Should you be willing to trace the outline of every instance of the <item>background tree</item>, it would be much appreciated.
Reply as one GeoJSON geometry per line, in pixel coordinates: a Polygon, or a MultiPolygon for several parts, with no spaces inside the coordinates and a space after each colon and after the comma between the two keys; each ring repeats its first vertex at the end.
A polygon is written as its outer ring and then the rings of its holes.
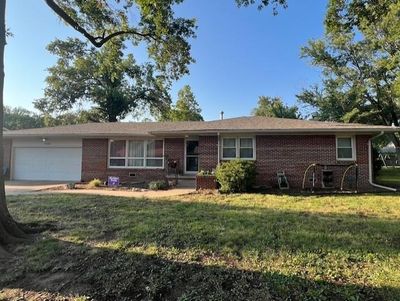
{"type": "MultiPolygon", "coordinates": [[[[117,36],[127,36],[134,46],[144,41],[149,55],[156,63],[157,68],[170,74],[172,78],[188,72],[187,65],[194,60],[190,57],[190,46],[188,39],[194,36],[195,21],[193,19],[175,18],[173,11],[173,5],[178,4],[183,0],[118,0],[112,1],[84,0],[44,0],[47,5],[64,21],[88,39],[96,47],[100,47],[117,36]],[[136,7],[137,13],[136,23],[130,22],[128,16],[132,14],[131,7],[136,7]]],[[[15,222],[8,211],[5,194],[4,175],[0,172],[0,257],[7,254],[3,246],[9,243],[17,241],[21,238],[26,238],[26,235],[19,225],[15,222]]],[[[7,29],[5,24],[6,0],[1,0],[0,5],[0,137],[0,167],[4,167],[3,133],[4,117],[3,113],[4,95],[4,53],[6,42],[7,29]]],[[[239,4],[247,5],[255,2],[255,0],[235,0],[239,4]]],[[[261,0],[261,6],[269,5],[269,0],[261,0]]],[[[287,3],[282,0],[272,0],[272,3],[287,3]]]]}
{"type": "Polygon", "coordinates": [[[92,122],[101,122],[102,118],[100,114],[95,110],[79,110],[77,111],[69,111],[62,114],[58,114],[54,116],[49,114],[45,114],[41,116],[42,120],[43,127],[49,127],[67,125],[80,124],[92,122]]]}
{"type": "Polygon", "coordinates": [[[26,109],[19,107],[13,108],[9,106],[4,106],[4,127],[10,130],[14,130],[32,128],[38,128],[43,126],[43,122],[42,117],[37,114],[26,109]]]}
{"type": "Polygon", "coordinates": [[[298,107],[294,106],[286,106],[280,97],[274,97],[260,96],[258,102],[258,106],[252,110],[252,115],[256,116],[273,117],[282,118],[299,119],[300,115],[298,111],[298,107]]]}
{"type": "Polygon", "coordinates": [[[44,113],[64,112],[72,109],[77,105],[88,103],[92,104],[92,111],[97,113],[99,121],[115,122],[124,118],[131,113],[140,105],[147,105],[152,110],[162,109],[169,106],[170,100],[165,82],[165,78],[161,76],[155,76],[153,66],[149,64],[138,66],[135,61],[132,54],[124,55],[125,46],[122,38],[115,38],[98,50],[77,39],[69,39],[65,41],[56,40],[47,46],[50,53],[57,55],[58,59],[55,66],[48,69],[49,75],[46,79],[47,85],[44,98],[35,101],[35,107],[44,113]]]}
{"type": "MultiPolygon", "coordinates": [[[[313,65],[322,68],[323,79],[321,87],[315,86],[305,90],[298,96],[299,100],[308,105],[314,110],[313,115],[314,119],[348,122],[360,122],[364,123],[388,125],[394,124],[399,127],[400,111],[400,17],[400,3],[396,0],[368,1],[354,0],[350,1],[330,0],[325,21],[325,35],[323,39],[312,41],[302,49],[302,57],[310,58],[313,65]]],[[[396,142],[400,146],[399,139],[395,137],[396,142]]]]}
{"type": "Polygon", "coordinates": [[[189,85],[185,85],[178,93],[178,99],[175,105],[165,112],[161,114],[160,120],[165,121],[202,121],[204,120],[201,114],[201,110],[189,85]]]}

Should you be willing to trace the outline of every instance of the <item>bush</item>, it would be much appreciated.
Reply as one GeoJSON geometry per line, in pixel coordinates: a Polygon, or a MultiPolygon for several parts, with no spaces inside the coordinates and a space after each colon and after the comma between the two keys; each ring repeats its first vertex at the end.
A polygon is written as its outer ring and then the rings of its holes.
{"type": "Polygon", "coordinates": [[[76,184],[73,182],[71,182],[66,185],[67,187],[67,189],[75,189],[76,188],[76,184]]]}
{"type": "Polygon", "coordinates": [[[215,173],[217,181],[220,185],[220,192],[225,193],[244,192],[249,191],[255,182],[256,170],[254,161],[233,160],[220,164],[217,168],[215,173]]]}
{"type": "Polygon", "coordinates": [[[197,175],[200,176],[215,176],[215,170],[210,171],[208,170],[202,170],[198,172],[197,175]]]}
{"type": "Polygon", "coordinates": [[[102,183],[103,182],[99,179],[95,179],[97,178],[94,179],[89,182],[89,186],[92,187],[100,187],[102,183]]]}
{"type": "Polygon", "coordinates": [[[150,182],[148,186],[150,190],[167,190],[168,188],[168,183],[165,181],[159,180],[161,181],[154,181],[150,182]]]}

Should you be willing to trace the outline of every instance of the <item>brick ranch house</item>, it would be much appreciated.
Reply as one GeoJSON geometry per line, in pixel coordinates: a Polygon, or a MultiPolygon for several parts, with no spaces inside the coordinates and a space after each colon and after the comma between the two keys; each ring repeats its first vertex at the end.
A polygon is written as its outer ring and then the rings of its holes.
{"type": "MultiPolygon", "coordinates": [[[[36,180],[89,181],[94,178],[106,180],[108,176],[119,176],[121,181],[130,182],[150,181],[164,179],[171,173],[175,161],[177,171],[182,175],[193,175],[202,170],[212,171],[220,162],[237,158],[245,160],[255,160],[257,171],[257,185],[277,187],[277,172],[284,172],[292,189],[300,189],[304,186],[309,187],[313,178],[315,187],[340,187],[342,176],[349,165],[357,163],[358,191],[367,191],[374,188],[371,159],[371,139],[383,133],[398,132],[399,128],[392,127],[260,117],[241,117],[221,120],[198,122],[146,122],[116,123],[94,123],[46,128],[9,131],[4,132],[6,177],[13,180],[36,180]],[[319,164],[312,168],[304,175],[309,164],[319,164]]],[[[346,174],[346,185],[354,186],[356,168],[350,168],[346,174]]]]}

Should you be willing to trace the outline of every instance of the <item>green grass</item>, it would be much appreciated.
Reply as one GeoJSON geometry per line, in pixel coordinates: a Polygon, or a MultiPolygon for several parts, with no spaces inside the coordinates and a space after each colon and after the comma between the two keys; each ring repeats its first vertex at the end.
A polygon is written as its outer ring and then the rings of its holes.
{"type": "Polygon", "coordinates": [[[195,195],[153,200],[71,195],[53,195],[9,197],[10,212],[21,222],[45,224],[52,227],[38,237],[35,243],[20,247],[15,251],[19,256],[0,266],[0,300],[15,290],[40,293],[44,291],[59,296],[89,297],[100,300],[400,300],[400,195],[289,196],[246,194],[229,196],[195,195]]]}
{"type": "Polygon", "coordinates": [[[394,168],[387,168],[383,167],[378,173],[378,174],[376,178],[376,182],[383,185],[393,186],[400,186],[400,167],[394,168]]]}

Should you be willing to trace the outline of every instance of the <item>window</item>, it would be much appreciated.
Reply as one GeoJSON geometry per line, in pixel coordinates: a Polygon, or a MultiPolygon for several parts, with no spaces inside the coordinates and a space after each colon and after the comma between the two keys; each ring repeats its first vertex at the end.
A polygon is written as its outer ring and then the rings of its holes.
{"type": "Polygon", "coordinates": [[[241,138],[239,139],[240,143],[240,158],[252,159],[253,157],[253,139],[251,138],[241,138]]]}
{"type": "Polygon", "coordinates": [[[336,138],[336,142],[337,152],[336,150],[337,156],[337,160],[355,160],[355,152],[354,141],[354,137],[338,137],[336,138]]]}
{"type": "Polygon", "coordinates": [[[254,138],[242,137],[237,138],[222,138],[222,159],[234,159],[238,158],[245,159],[255,159],[254,152],[254,138]]]}
{"type": "Polygon", "coordinates": [[[110,140],[109,154],[109,167],[135,168],[162,168],[164,163],[163,152],[163,140],[110,140]]]}
{"type": "Polygon", "coordinates": [[[236,158],[236,138],[224,138],[223,141],[223,158],[236,158]]]}
{"type": "Polygon", "coordinates": [[[111,142],[110,147],[110,166],[125,166],[126,148],[125,144],[125,140],[116,140],[111,142]]]}

